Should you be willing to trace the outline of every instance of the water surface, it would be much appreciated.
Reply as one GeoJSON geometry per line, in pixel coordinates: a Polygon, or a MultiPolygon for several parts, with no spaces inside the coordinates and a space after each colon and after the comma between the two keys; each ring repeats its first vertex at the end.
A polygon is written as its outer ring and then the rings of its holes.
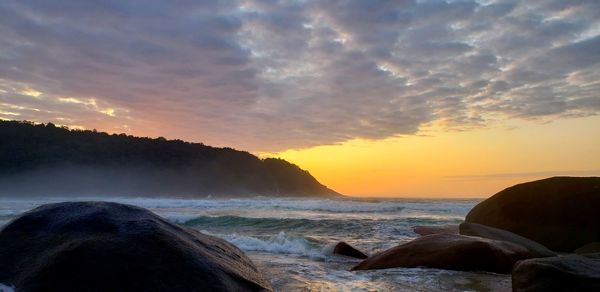
{"type": "MultiPolygon", "coordinates": [[[[198,199],[93,198],[77,200],[99,200],[120,202],[144,207],[172,221],[225,239],[243,249],[268,278],[278,291],[510,291],[510,276],[479,272],[460,272],[421,268],[400,268],[383,270],[350,272],[349,269],[359,261],[332,255],[333,246],[340,241],[344,241],[370,254],[389,248],[417,237],[411,227],[417,225],[433,225],[458,224],[479,200],[383,199],[286,199],[276,198],[228,199],[198,199]]],[[[46,199],[0,199],[0,227],[18,214],[45,203],[65,201],[60,198],[46,199]]]]}

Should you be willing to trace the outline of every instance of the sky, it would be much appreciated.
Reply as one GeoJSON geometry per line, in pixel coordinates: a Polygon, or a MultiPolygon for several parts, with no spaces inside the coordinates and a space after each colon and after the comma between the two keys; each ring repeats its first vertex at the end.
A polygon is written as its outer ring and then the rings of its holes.
{"type": "Polygon", "coordinates": [[[487,196],[515,183],[556,175],[600,175],[600,1],[555,0],[501,1],[359,1],[326,0],[320,1],[158,1],[154,0],[36,1],[0,0],[0,119],[51,122],[68,127],[155,137],[175,138],[246,150],[263,157],[280,156],[308,170],[326,185],[348,195],[394,196],[487,196]]]}

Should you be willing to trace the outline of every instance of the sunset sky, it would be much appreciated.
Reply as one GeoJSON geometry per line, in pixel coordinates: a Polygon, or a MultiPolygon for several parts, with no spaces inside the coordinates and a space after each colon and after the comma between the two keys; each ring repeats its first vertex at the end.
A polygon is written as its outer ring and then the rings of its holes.
{"type": "Polygon", "coordinates": [[[246,150],[262,157],[282,157],[308,170],[324,184],[344,194],[376,196],[487,196],[515,183],[556,175],[600,176],[600,1],[531,0],[525,1],[339,1],[335,0],[259,1],[131,1],[113,0],[91,1],[30,1],[4,0],[0,2],[0,119],[51,122],[65,126],[144,136],[174,138],[246,150]]]}

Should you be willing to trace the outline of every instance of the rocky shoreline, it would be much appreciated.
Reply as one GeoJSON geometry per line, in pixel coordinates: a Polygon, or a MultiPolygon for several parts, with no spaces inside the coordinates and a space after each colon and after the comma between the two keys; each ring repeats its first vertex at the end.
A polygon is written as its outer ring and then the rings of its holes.
{"type": "Polygon", "coordinates": [[[547,179],[521,184],[505,189],[474,207],[466,217],[465,222],[457,226],[415,226],[414,231],[422,236],[412,241],[373,255],[351,269],[360,270],[405,267],[425,267],[454,270],[487,271],[512,275],[513,291],[600,291],[600,178],[554,177],[547,179]]]}
{"type": "MultiPolygon", "coordinates": [[[[273,291],[272,286],[263,274],[241,250],[226,241],[170,222],[142,208],[115,203],[95,202],[47,204],[22,214],[0,231],[0,283],[14,287],[16,291],[43,291],[49,288],[68,291],[85,290],[92,286],[96,290],[195,291],[273,291]]],[[[475,206],[460,225],[415,226],[414,231],[421,236],[411,241],[371,255],[342,242],[333,247],[332,254],[362,259],[350,270],[358,274],[363,270],[403,267],[420,267],[464,271],[484,271],[512,275],[513,291],[595,291],[600,290],[599,216],[593,210],[600,210],[600,178],[576,178],[558,177],[518,185],[504,190],[475,206]],[[573,237],[574,232],[563,226],[575,226],[582,234],[573,237]],[[514,221],[519,221],[528,229],[519,229],[514,221]],[[553,235],[547,237],[541,230],[553,235]],[[523,204],[536,205],[530,208],[523,204]]]]}

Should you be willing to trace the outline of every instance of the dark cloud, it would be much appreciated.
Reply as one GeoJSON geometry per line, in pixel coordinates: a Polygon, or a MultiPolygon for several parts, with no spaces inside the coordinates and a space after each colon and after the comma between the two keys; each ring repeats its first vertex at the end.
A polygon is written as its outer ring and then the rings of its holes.
{"type": "Polygon", "coordinates": [[[115,1],[7,1],[0,2],[0,118],[55,122],[60,124],[180,138],[259,151],[272,151],[339,142],[358,137],[372,139],[417,133],[424,125],[436,124],[456,130],[487,126],[489,119],[549,119],[597,114],[600,109],[600,2],[596,1],[385,1],[275,1],[115,1]]]}

